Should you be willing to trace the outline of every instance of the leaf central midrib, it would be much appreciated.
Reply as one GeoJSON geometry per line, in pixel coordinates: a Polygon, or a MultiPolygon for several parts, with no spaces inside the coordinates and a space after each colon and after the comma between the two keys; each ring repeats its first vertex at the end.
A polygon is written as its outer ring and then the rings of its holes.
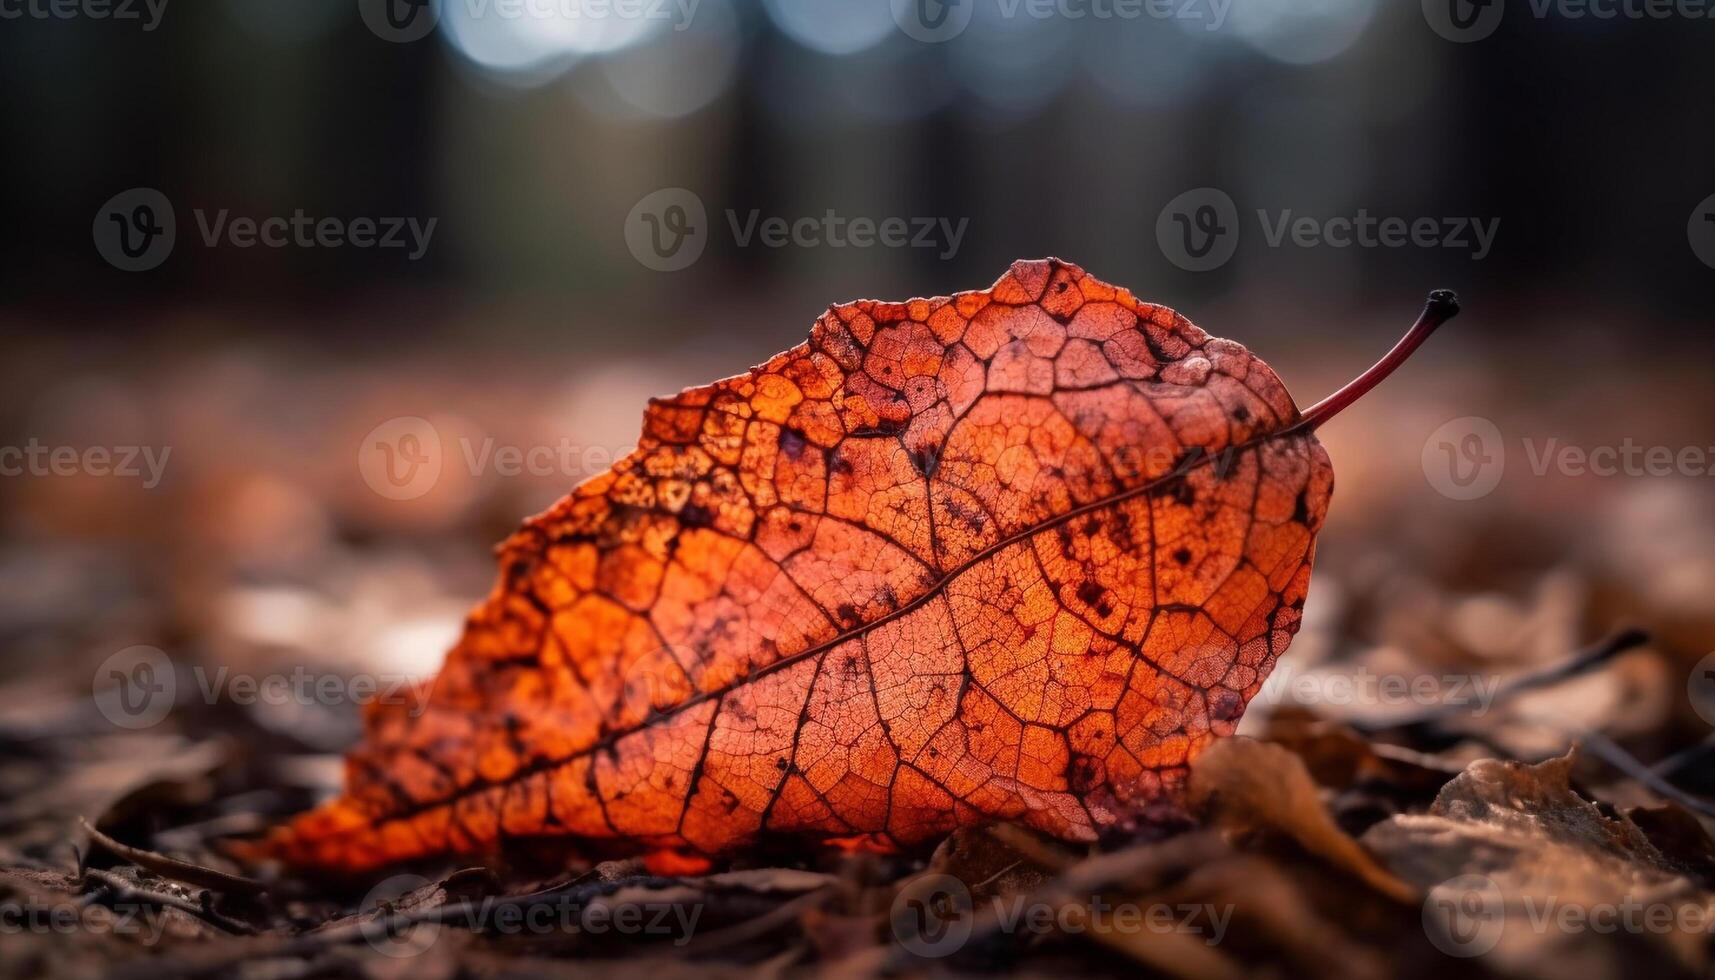
{"type": "Polygon", "coordinates": [[[998,540],[943,574],[920,595],[884,615],[741,676],[719,688],[698,693],[666,709],[652,712],[639,724],[621,731],[610,732],[586,746],[554,759],[541,759],[526,763],[502,780],[489,781],[480,778],[442,797],[386,814],[375,823],[394,822],[490,790],[507,786],[605,750],[612,750],[620,741],[700,705],[723,697],[753,682],[824,653],[918,610],[942,594],[954,580],[1007,548],[1074,519],[1165,487],[1185,478],[1212,461],[1224,457],[1231,463],[1239,456],[1269,442],[1303,434],[1296,413],[1289,425],[1217,451],[1202,450],[1159,477],[1079,506],[998,540]]]}

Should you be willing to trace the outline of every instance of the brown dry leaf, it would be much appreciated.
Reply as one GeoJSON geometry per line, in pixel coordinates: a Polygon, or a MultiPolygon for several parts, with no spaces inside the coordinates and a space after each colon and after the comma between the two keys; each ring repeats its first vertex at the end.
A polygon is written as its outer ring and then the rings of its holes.
{"type": "Polygon", "coordinates": [[[1625,810],[1625,816],[1640,828],[1676,868],[1697,879],[1707,888],[1715,884],[1715,841],[1704,826],[1692,812],[1673,802],[1655,805],[1630,807],[1625,810]]]}
{"type": "Polygon", "coordinates": [[[1329,875],[1318,875],[1307,869],[1293,869],[1258,854],[1232,853],[1193,868],[1183,881],[1152,898],[1170,906],[1190,903],[1230,910],[1226,952],[1246,962],[1262,961],[1284,966],[1288,975],[1379,980],[1389,976],[1389,957],[1364,943],[1353,926],[1361,910],[1352,908],[1351,895],[1342,895],[1331,879],[1340,872],[1331,865],[1329,875]]]}
{"type": "Polygon", "coordinates": [[[1425,802],[1463,768],[1442,758],[1381,742],[1368,741],[1360,733],[1337,722],[1324,720],[1300,708],[1273,712],[1264,729],[1264,741],[1284,747],[1302,760],[1318,785],[1343,790],[1362,784],[1385,785],[1399,793],[1422,794],[1425,802]]]}
{"type": "Polygon", "coordinates": [[[980,830],[960,830],[945,842],[924,874],[901,883],[890,924],[894,938],[907,948],[922,927],[914,917],[901,922],[901,911],[914,899],[924,902],[951,887],[964,901],[934,906],[931,916],[946,927],[958,922],[967,932],[956,948],[990,945],[1015,951],[1029,941],[1047,941],[1052,935],[1074,942],[1087,942],[1140,963],[1154,973],[1191,980],[1236,980],[1245,974],[1237,962],[1217,945],[1227,923],[1223,911],[1210,908],[1219,922],[1180,923],[1184,928],[1137,928],[1137,924],[1101,914],[1100,909],[1125,909],[1141,914],[1184,909],[1160,902],[1157,892],[1167,880],[1183,876],[1190,869],[1230,856],[1230,847],[1213,831],[1187,833],[1165,840],[1077,858],[1055,844],[1012,824],[980,830]],[[1022,927],[1027,909],[1036,926],[1022,927]]]}
{"type": "Polygon", "coordinates": [[[1188,801],[1227,828],[1244,831],[1270,829],[1286,834],[1304,848],[1361,879],[1382,894],[1400,901],[1416,901],[1417,891],[1384,868],[1334,822],[1323,805],[1319,790],[1301,759],[1283,747],[1236,736],[1214,744],[1194,761],[1188,801]]]}
{"type": "Polygon", "coordinates": [[[1517,976],[1562,977],[1588,971],[1598,975],[1619,975],[1651,963],[1698,972],[1709,968],[1709,927],[1715,923],[1715,896],[1681,872],[1633,821],[1578,794],[1570,782],[1575,753],[1534,765],[1496,760],[1478,761],[1444,787],[1428,814],[1396,816],[1368,830],[1362,841],[1403,878],[1431,892],[1425,906],[1425,923],[1440,946],[1456,955],[1484,955],[1485,963],[1517,976]]]}

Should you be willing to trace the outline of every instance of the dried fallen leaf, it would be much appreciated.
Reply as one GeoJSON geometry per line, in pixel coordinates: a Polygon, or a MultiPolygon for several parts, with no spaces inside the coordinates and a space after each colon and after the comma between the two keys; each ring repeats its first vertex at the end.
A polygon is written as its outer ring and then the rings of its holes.
{"type": "Polygon", "coordinates": [[[1475,763],[1444,787],[1428,814],[1398,815],[1368,830],[1362,842],[1404,878],[1428,890],[1425,924],[1446,929],[1441,948],[1462,955],[1486,954],[1485,962],[1519,976],[1558,977],[1583,971],[1616,976],[1629,967],[1706,972],[1710,963],[1707,925],[1715,920],[1715,894],[1703,889],[1657,848],[1636,823],[1581,796],[1570,783],[1575,753],[1534,765],[1490,759],[1475,763]]]}
{"type": "Polygon", "coordinates": [[[796,837],[877,850],[917,843],[982,819],[1010,819],[1072,841],[1178,809],[1190,758],[1232,727],[1297,628],[1332,484],[1331,465],[1312,431],[1392,371],[1457,305],[1438,292],[1411,333],[1366,375],[1303,415],[1269,367],[1245,349],[1057,260],[1019,262],[990,289],[904,303],[856,302],[830,308],[805,342],[745,374],[650,403],[637,451],[524,525],[501,549],[501,579],[447,659],[425,710],[379,705],[366,718],[366,741],[349,757],[346,795],[277,833],[265,850],[301,865],[352,872],[437,852],[488,852],[512,837],[563,837],[583,852],[652,852],[656,868],[682,867],[768,837],[796,837]]]}
{"type": "Polygon", "coordinates": [[[1418,897],[1414,889],[1381,866],[1331,819],[1303,761],[1283,747],[1240,737],[1221,741],[1199,756],[1194,765],[1188,796],[1191,804],[1207,811],[1222,825],[1239,830],[1271,828],[1292,837],[1303,848],[1364,881],[1379,893],[1406,903],[1418,897]]]}

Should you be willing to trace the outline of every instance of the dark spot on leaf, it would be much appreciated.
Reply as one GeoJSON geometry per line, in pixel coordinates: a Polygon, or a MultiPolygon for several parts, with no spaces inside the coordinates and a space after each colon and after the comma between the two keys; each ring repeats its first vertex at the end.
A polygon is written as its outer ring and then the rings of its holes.
{"type": "Polygon", "coordinates": [[[875,425],[862,427],[853,431],[849,434],[855,438],[868,438],[896,436],[905,429],[905,424],[903,420],[882,418],[875,425]]]}
{"type": "Polygon", "coordinates": [[[1185,479],[1178,479],[1171,484],[1167,491],[1167,495],[1182,506],[1191,507],[1195,505],[1197,497],[1196,492],[1185,479]]]}
{"type": "Polygon", "coordinates": [[[1243,700],[1237,693],[1228,689],[1220,689],[1213,694],[1210,699],[1210,715],[1212,720],[1225,722],[1235,720],[1243,711],[1243,700]]]}
{"type": "Polygon", "coordinates": [[[704,528],[712,525],[715,514],[709,508],[693,503],[686,503],[680,510],[678,516],[681,523],[687,528],[704,528]]]}
{"type": "Polygon", "coordinates": [[[1078,587],[1076,594],[1080,601],[1092,607],[1100,603],[1107,592],[1104,588],[1093,581],[1085,580],[1078,587]]]}
{"type": "Polygon", "coordinates": [[[915,470],[922,476],[926,478],[933,477],[938,468],[940,460],[937,448],[929,444],[908,451],[908,455],[915,470]]]}
{"type": "Polygon", "coordinates": [[[1069,763],[1065,774],[1069,790],[1076,793],[1084,793],[1102,784],[1104,780],[1104,765],[1098,760],[1086,755],[1075,755],[1069,763]]]}

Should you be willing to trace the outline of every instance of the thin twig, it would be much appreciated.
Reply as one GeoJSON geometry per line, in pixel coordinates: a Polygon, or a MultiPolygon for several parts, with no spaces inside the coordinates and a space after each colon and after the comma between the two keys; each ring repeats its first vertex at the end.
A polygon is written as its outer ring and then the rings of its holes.
{"type": "Polygon", "coordinates": [[[225,933],[233,935],[256,935],[256,930],[247,924],[215,912],[204,903],[194,902],[173,894],[142,887],[112,872],[92,868],[85,871],[86,878],[94,878],[114,892],[113,901],[120,902],[130,900],[172,908],[185,913],[225,933]]]}
{"type": "Polygon", "coordinates": [[[201,887],[229,893],[248,895],[260,895],[268,890],[267,883],[177,860],[161,854],[125,845],[95,828],[87,819],[80,817],[79,821],[91,841],[119,857],[163,877],[201,887]]]}
{"type": "MultiPolygon", "coordinates": [[[[1557,663],[1522,675],[1496,690],[1487,706],[1492,708],[1527,691],[1548,686],[1588,671],[1622,653],[1648,643],[1651,637],[1645,630],[1627,627],[1557,663]]],[[[1432,727],[1470,713],[1471,705],[1461,702],[1452,702],[1429,706],[1414,715],[1375,720],[1343,719],[1342,723],[1363,734],[1373,734],[1389,730],[1432,727]]]]}
{"type": "Polygon", "coordinates": [[[1683,791],[1644,764],[1607,736],[1592,729],[1568,723],[1561,725],[1562,729],[1582,742],[1595,756],[1666,798],[1703,815],[1715,818],[1715,805],[1683,791]]]}

